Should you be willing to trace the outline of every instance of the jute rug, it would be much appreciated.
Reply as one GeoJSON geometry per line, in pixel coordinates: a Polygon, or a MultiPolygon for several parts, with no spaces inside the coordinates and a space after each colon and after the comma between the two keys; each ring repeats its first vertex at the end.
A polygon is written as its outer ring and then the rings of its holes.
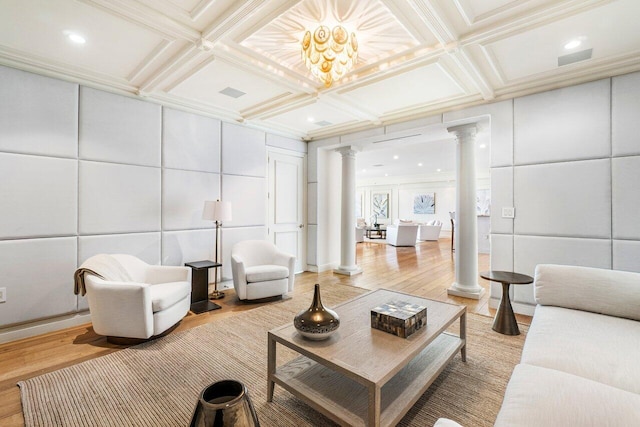
{"type": "MultiPolygon", "coordinates": [[[[26,426],[188,426],[199,392],[210,383],[229,378],[239,380],[247,386],[262,426],[332,426],[332,422],[277,386],[273,403],[266,403],[267,330],[289,322],[297,312],[309,306],[312,294],[308,292],[294,297],[165,337],[19,383],[26,426]]],[[[470,314],[468,318],[468,340],[467,363],[461,362],[459,354],[402,420],[400,426],[432,426],[439,416],[451,418],[466,426],[493,426],[510,374],[519,359],[527,327],[521,327],[523,335],[511,338],[491,331],[491,318],[470,314]]],[[[323,304],[330,306],[363,293],[364,289],[343,285],[322,285],[323,304]]],[[[295,355],[278,346],[278,364],[295,355]]]]}

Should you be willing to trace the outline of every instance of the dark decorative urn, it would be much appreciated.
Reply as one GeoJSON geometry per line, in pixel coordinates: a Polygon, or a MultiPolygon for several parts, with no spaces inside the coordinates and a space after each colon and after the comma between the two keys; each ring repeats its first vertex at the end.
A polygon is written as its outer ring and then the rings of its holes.
{"type": "Polygon", "coordinates": [[[193,415],[191,420],[190,427],[259,427],[260,425],[254,408],[248,394],[247,388],[240,382],[233,380],[222,380],[214,383],[208,386],[201,392],[193,415]]]}
{"type": "Polygon", "coordinates": [[[300,312],[294,319],[294,327],[305,337],[312,340],[323,340],[328,338],[339,328],[340,322],[338,314],[334,311],[323,306],[320,295],[320,288],[319,284],[315,284],[313,302],[309,308],[300,312]]]}

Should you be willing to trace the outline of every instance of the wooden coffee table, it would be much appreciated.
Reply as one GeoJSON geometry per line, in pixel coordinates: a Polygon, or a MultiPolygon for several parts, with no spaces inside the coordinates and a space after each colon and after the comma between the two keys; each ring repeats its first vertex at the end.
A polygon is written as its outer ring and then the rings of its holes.
{"type": "Polygon", "coordinates": [[[382,289],[367,293],[333,308],[340,316],[340,328],[326,341],[311,341],[301,336],[291,323],[268,331],[268,402],[272,401],[275,383],[301,399],[313,408],[339,424],[353,426],[387,426],[396,425],[460,350],[462,360],[466,362],[466,307],[416,297],[411,295],[382,289]],[[427,326],[405,339],[370,327],[370,309],[394,299],[427,306],[427,326]],[[277,343],[296,351],[301,356],[276,368],[276,353],[277,343]],[[444,331],[459,318],[459,336],[444,331]]]}

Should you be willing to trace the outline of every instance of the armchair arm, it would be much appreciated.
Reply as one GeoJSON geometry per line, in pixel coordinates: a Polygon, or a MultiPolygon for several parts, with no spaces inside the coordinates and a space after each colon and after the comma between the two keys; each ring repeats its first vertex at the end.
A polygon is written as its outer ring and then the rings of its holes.
{"type": "Polygon", "coordinates": [[[242,300],[246,299],[246,288],[247,284],[246,277],[245,266],[242,260],[236,255],[232,255],[231,258],[232,273],[234,286],[238,298],[242,300]]]}
{"type": "Polygon", "coordinates": [[[146,268],[146,281],[151,284],[155,284],[173,282],[182,282],[184,281],[191,282],[191,270],[189,267],[179,266],[171,266],[151,265],[146,268]]]}
{"type": "Polygon", "coordinates": [[[148,338],[154,334],[153,321],[152,302],[149,284],[132,282],[109,282],[88,274],[86,278],[87,294],[94,331],[100,335],[136,338],[148,338]]]}
{"type": "Polygon", "coordinates": [[[279,251],[275,253],[274,260],[275,265],[281,265],[287,267],[289,271],[288,284],[288,290],[289,292],[293,291],[295,274],[295,265],[296,257],[287,253],[281,252],[279,251]]]}

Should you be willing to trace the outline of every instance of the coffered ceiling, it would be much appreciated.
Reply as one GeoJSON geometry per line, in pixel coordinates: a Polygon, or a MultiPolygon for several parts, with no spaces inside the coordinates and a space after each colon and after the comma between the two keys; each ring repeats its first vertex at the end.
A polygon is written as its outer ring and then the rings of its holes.
{"type": "Polygon", "coordinates": [[[306,140],[337,135],[426,116],[455,108],[517,96],[590,80],[640,70],[640,33],[637,29],[640,6],[639,0],[301,0],[0,0],[0,63],[158,102],[306,140]],[[340,23],[357,34],[360,58],[352,71],[328,88],[314,78],[301,61],[300,40],[306,29],[312,30],[321,23],[340,23]],[[77,45],[67,37],[74,32],[86,41],[77,45]],[[576,47],[564,47],[571,41],[580,41],[576,47]],[[575,63],[571,59],[590,57],[575,63]]]}

